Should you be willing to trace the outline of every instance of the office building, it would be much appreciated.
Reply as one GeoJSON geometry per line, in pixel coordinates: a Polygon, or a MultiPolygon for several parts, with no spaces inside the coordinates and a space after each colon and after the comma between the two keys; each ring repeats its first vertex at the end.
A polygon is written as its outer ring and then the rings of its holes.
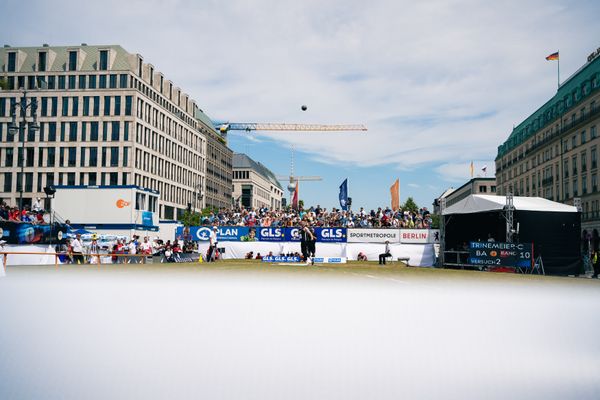
{"type": "Polygon", "coordinates": [[[266,207],[272,209],[280,209],[282,206],[282,201],[284,194],[283,188],[272,172],[266,167],[260,163],[256,162],[246,155],[241,153],[233,153],[233,196],[235,204],[241,207],[248,208],[259,208],[266,207]]]}
{"type": "Polygon", "coordinates": [[[515,128],[505,142],[499,146],[496,160],[496,177],[499,196],[509,192],[521,196],[537,196],[568,204],[581,206],[582,214],[582,229],[586,230],[600,229],[600,194],[598,190],[598,152],[599,148],[598,131],[600,124],[600,62],[599,51],[594,51],[587,59],[585,64],[576,72],[560,85],[555,95],[515,128]]]}
{"type": "MultiPolygon", "coordinates": [[[[187,207],[202,208],[205,200],[198,192],[206,193],[207,133],[218,135],[209,119],[190,96],[137,54],[130,53],[118,45],[94,46],[83,44],[79,46],[0,47],[0,125],[0,198],[12,205],[17,205],[21,183],[19,149],[24,138],[24,204],[30,204],[33,197],[44,197],[43,188],[52,185],[105,185],[116,186],[133,185],[158,191],[160,195],[159,219],[176,219],[187,207]],[[25,138],[9,134],[13,104],[21,101],[25,89],[28,97],[36,99],[40,131],[25,129],[25,138]]],[[[222,173],[210,180],[220,179],[226,184],[227,173],[222,173]]],[[[17,112],[17,122],[22,119],[17,112]]]]}

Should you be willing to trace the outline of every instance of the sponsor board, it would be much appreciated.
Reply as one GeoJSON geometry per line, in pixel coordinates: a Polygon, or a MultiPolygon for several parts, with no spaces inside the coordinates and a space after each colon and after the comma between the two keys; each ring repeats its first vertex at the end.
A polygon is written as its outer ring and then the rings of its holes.
{"type": "Polygon", "coordinates": [[[291,262],[296,262],[296,263],[301,261],[301,258],[297,256],[264,256],[262,259],[263,262],[284,262],[282,263],[291,262]]]}
{"type": "Polygon", "coordinates": [[[347,242],[352,243],[383,243],[388,240],[391,243],[400,243],[400,229],[347,229],[347,242]]]}
{"type": "Polygon", "coordinates": [[[529,243],[515,243],[493,242],[470,242],[469,249],[469,264],[493,267],[497,267],[501,266],[508,267],[513,267],[528,268],[533,266],[533,244],[529,243]]]}
{"type": "Polygon", "coordinates": [[[285,241],[285,232],[286,228],[259,227],[258,230],[258,240],[265,242],[281,242],[285,241]]]}
{"type": "Polygon", "coordinates": [[[435,229],[400,229],[400,242],[410,244],[430,244],[439,243],[439,230],[435,229]]]}
{"type": "MultiPolygon", "coordinates": [[[[252,239],[256,240],[255,236],[251,235],[249,227],[225,226],[219,226],[217,233],[217,241],[254,241],[252,239]]],[[[192,227],[177,227],[176,232],[176,238],[185,240],[200,241],[209,241],[212,226],[194,226],[192,227]]]]}
{"type": "Polygon", "coordinates": [[[315,232],[317,237],[317,242],[346,242],[347,232],[347,228],[315,228],[315,232]]]}
{"type": "Polygon", "coordinates": [[[26,222],[2,221],[0,224],[0,238],[10,244],[55,244],[58,242],[63,243],[66,235],[67,226],[62,224],[55,224],[51,225],[45,224],[34,224],[26,222]]]}
{"type": "Polygon", "coordinates": [[[314,263],[328,263],[343,264],[347,263],[347,258],[345,257],[314,257],[314,263]]]}

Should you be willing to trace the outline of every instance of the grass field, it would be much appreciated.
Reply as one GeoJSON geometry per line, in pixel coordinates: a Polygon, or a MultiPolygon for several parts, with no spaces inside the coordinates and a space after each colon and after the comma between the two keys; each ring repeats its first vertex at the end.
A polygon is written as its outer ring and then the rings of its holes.
{"type": "Polygon", "coordinates": [[[162,399],[167,398],[188,399],[440,399],[600,399],[600,345],[597,338],[600,333],[600,280],[424,268],[352,262],[346,265],[284,266],[251,261],[224,261],[215,263],[175,264],[84,265],[11,267],[0,281],[0,399],[162,399]]]}

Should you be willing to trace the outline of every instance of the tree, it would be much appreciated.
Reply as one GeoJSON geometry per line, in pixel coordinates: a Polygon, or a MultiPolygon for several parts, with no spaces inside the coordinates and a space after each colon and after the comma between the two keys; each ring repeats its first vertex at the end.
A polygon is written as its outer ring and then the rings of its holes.
{"type": "Polygon", "coordinates": [[[0,78],[0,89],[3,90],[7,90],[8,86],[8,80],[7,82],[6,78],[0,78]]]}
{"type": "Polygon", "coordinates": [[[299,200],[298,203],[298,207],[303,209],[304,207],[304,202],[303,200],[299,200]]]}
{"type": "Polygon", "coordinates": [[[403,210],[406,210],[417,213],[419,208],[417,205],[414,201],[412,197],[408,197],[406,201],[402,207],[403,210]]]}
{"type": "Polygon", "coordinates": [[[201,223],[200,213],[192,212],[186,210],[183,214],[179,220],[182,223],[186,226],[199,226],[201,223]]]}
{"type": "Polygon", "coordinates": [[[440,228],[440,224],[441,216],[437,214],[430,214],[430,216],[432,220],[431,228],[434,229],[438,229],[440,228]]]}

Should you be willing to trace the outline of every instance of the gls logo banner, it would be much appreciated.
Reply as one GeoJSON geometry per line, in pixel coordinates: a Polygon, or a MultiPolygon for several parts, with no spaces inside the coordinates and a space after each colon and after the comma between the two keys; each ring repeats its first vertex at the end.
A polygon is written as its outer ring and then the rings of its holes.
{"type": "Polygon", "coordinates": [[[347,228],[315,228],[315,232],[317,237],[317,242],[346,242],[347,236],[347,228]]]}
{"type": "Polygon", "coordinates": [[[300,228],[296,227],[292,228],[285,228],[285,241],[292,242],[299,242],[301,241],[300,228]]]}
{"type": "Polygon", "coordinates": [[[258,241],[275,242],[281,242],[285,240],[285,233],[284,228],[270,228],[260,228],[258,231],[258,241]]]}

